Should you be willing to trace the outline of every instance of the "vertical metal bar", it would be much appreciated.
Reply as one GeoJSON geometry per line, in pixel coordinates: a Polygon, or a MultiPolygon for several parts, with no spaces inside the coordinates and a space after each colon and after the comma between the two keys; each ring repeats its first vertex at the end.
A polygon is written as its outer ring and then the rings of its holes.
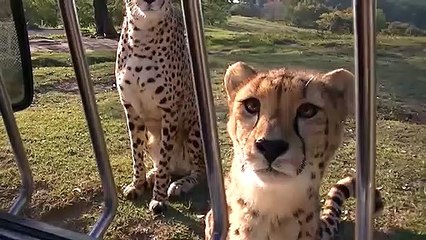
{"type": "Polygon", "coordinates": [[[22,184],[20,191],[18,196],[11,207],[8,212],[14,215],[19,215],[29,202],[31,198],[33,191],[33,186],[34,186],[32,173],[29,164],[19,131],[16,122],[12,108],[11,102],[4,83],[3,78],[0,72],[0,110],[5,126],[14,154],[18,168],[20,173],[22,184]]]}
{"type": "Polygon", "coordinates": [[[376,10],[376,0],[367,1],[361,0],[353,0],[355,44],[355,70],[356,82],[355,86],[356,106],[356,114],[357,158],[356,162],[357,168],[356,207],[356,215],[355,240],[372,240],[373,234],[373,226],[375,175],[376,145],[376,73],[375,68],[376,34],[375,30],[376,22],[375,14],[376,10]]]}
{"type": "Polygon", "coordinates": [[[200,0],[181,0],[182,4],[186,29],[187,33],[194,77],[194,85],[196,92],[199,110],[202,136],[205,153],[206,168],[212,207],[214,216],[213,239],[225,239],[227,232],[228,221],[226,203],[223,180],[222,168],[220,158],[220,151],[218,141],[218,137],[214,104],[208,66],[206,48],[204,40],[204,32],[201,5],[200,0]]]}
{"type": "Polygon", "coordinates": [[[81,37],[80,29],[75,6],[74,0],[59,0],[59,4],[66,34],[70,49],[71,56],[83,104],[85,114],[96,158],[97,165],[101,180],[104,193],[104,202],[105,200],[104,211],[89,234],[92,237],[98,238],[103,236],[108,227],[111,223],[115,215],[118,202],[116,189],[107,151],[106,145],[100,120],[98,113],[93,86],[90,77],[89,70],[81,37]]]}

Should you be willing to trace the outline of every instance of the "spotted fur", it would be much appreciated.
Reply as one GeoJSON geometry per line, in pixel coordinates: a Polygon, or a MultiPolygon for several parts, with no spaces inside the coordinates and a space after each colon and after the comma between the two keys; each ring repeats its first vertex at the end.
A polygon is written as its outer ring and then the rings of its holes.
{"type": "Polygon", "coordinates": [[[129,199],[134,199],[140,196],[145,188],[153,187],[153,196],[149,206],[156,214],[164,211],[168,198],[191,190],[205,175],[205,171],[197,105],[195,98],[190,61],[181,10],[167,0],[142,1],[138,0],[126,0],[126,14],[123,22],[121,36],[118,45],[116,63],[116,79],[121,102],[124,107],[131,144],[133,163],[133,181],[124,190],[124,195],[129,199]],[[146,174],[144,152],[153,159],[153,169],[146,174]],[[171,175],[177,175],[183,177],[176,181],[171,182],[171,175]]]}
{"type": "MultiPolygon", "coordinates": [[[[330,190],[328,199],[325,203],[322,216],[319,195],[320,184],[329,163],[341,143],[345,119],[353,113],[354,77],[348,70],[338,69],[324,74],[315,72],[295,71],[283,68],[259,73],[244,62],[236,62],[227,69],[224,80],[224,84],[228,99],[229,115],[227,129],[233,144],[233,159],[231,169],[226,180],[226,192],[229,223],[228,240],[257,240],[261,239],[276,240],[280,239],[293,240],[323,240],[330,239],[336,235],[340,221],[341,205],[346,198],[354,195],[355,181],[351,178],[341,180],[330,190]]],[[[206,216],[205,239],[211,239],[213,218],[211,209],[206,216]]],[[[380,195],[376,201],[381,202],[380,195]]]]}

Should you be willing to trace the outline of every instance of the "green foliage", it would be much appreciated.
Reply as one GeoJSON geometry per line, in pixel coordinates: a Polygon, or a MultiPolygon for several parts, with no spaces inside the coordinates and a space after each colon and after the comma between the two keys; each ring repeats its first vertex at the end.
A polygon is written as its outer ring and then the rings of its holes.
{"type": "Polygon", "coordinates": [[[112,19],[114,26],[118,26],[122,24],[124,13],[125,15],[125,7],[123,3],[125,1],[121,0],[108,0],[108,7],[109,13],[112,19]]]}
{"type": "Polygon", "coordinates": [[[248,3],[240,3],[238,4],[234,4],[230,9],[230,14],[232,15],[236,15],[248,17],[258,17],[261,15],[261,11],[259,7],[254,4],[248,3]]]}
{"type": "Polygon", "coordinates": [[[93,0],[76,0],[76,5],[79,19],[81,26],[86,27],[91,27],[95,25],[94,22],[94,17],[93,0]]]}
{"type": "MultiPolygon", "coordinates": [[[[353,33],[353,15],[352,8],[348,8],[343,10],[336,10],[332,12],[322,14],[316,22],[318,24],[318,28],[322,30],[327,30],[336,33],[353,33]]],[[[381,9],[377,9],[376,16],[376,31],[380,31],[386,27],[386,17],[381,9]]]]}
{"type": "MultiPolygon", "coordinates": [[[[383,9],[383,11],[386,16],[387,21],[392,22],[396,21],[401,22],[406,22],[416,26],[423,29],[426,29],[426,18],[424,17],[426,13],[426,0],[377,0],[377,6],[379,9],[383,9]]],[[[340,10],[352,7],[352,0],[326,0],[325,3],[328,6],[336,7],[340,10]]]]}
{"type": "MultiPolygon", "coordinates": [[[[27,22],[28,26],[39,26],[56,27],[61,25],[61,19],[56,0],[26,0],[24,3],[27,22]]],[[[216,25],[225,23],[230,14],[229,13],[230,3],[222,0],[203,0],[202,4],[205,24],[210,25],[216,25]]],[[[94,17],[93,0],[76,0],[76,6],[81,27],[94,27],[94,17]]],[[[107,2],[109,13],[115,26],[120,25],[123,19],[125,5],[123,0],[107,0],[107,2]]]]}
{"type": "Polygon", "coordinates": [[[230,15],[229,8],[230,10],[230,4],[228,1],[220,0],[202,0],[202,6],[204,21],[206,25],[222,25],[226,23],[228,18],[230,15]]]}
{"type": "Polygon", "coordinates": [[[381,9],[377,9],[376,12],[376,29],[377,31],[381,31],[387,27],[386,17],[383,10],[381,9]]]}
{"type": "Polygon", "coordinates": [[[290,5],[285,9],[286,13],[285,15],[287,20],[296,26],[300,27],[309,28],[316,28],[317,26],[316,20],[323,14],[332,11],[323,4],[316,4],[310,1],[306,1],[298,2],[294,5],[290,5]]]}
{"type": "Polygon", "coordinates": [[[33,25],[39,26],[43,25],[44,26],[54,27],[59,25],[60,21],[58,16],[59,12],[57,5],[57,1],[53,0],[27,0],[23,1],[27,23],[30,26],[35,26],[33,25]]]}

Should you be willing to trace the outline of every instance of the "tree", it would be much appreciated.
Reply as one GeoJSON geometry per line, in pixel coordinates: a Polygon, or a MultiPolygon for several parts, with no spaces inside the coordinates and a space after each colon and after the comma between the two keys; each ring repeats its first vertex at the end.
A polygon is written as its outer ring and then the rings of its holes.
{"type": "Polygon", "coordinates": [[[202,6],[204,21],[206,25],[217,25],[224,24],[227,20],[230,15],[230,8],[231,4],[227,1],[221,0],[202,0],[202,6]]]}
{"type": "Polygon", "coordinates": [[[115,29],[110,15],[108,11],[107,4],[106,0],[93,0],[94,15],[95,19],[96,31],[96,36],[99,37],[113,38],[114,39],[118,37],[117,31],[115,29]]]}

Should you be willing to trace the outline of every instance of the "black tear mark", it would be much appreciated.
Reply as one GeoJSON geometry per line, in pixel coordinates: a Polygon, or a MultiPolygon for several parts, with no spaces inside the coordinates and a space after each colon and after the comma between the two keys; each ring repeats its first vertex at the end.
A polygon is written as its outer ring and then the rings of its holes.
{"type": "Polygon", "coordinates": [[[301,135],[300,134],[299,130],[298,125],[297,117],[295,117],[293,125],[295,131],[297,136],[298,136],[302,143],[302,148],[304,157],[303,158],[302,162],[297,171],[297,175],[298,175],[302,172],[305,167],[306,163],[306,153],[305,142],[301,135]]]}

